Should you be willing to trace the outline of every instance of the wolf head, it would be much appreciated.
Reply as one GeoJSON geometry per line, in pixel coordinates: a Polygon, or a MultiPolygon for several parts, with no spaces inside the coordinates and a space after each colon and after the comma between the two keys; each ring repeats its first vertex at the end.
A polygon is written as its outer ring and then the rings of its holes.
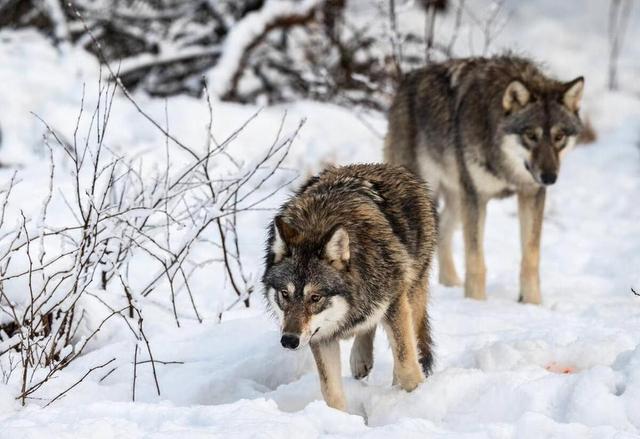
{"type": "Polygon", "coordinates": [[[348,312],[348,305],[345,294],[349,289],[349,278],[348,269],[350,257],[350,242],[348,233],[344,227],[336,225],[320,236],[309,236],[291,225],[281,216],[277,216],[272,224],[268,243],[265,274],[263,280],[267,302],[280,321],[282,330],[281,343],[283,347],[290,349],[298,349],[308,344],[312,337],[320,338],[336,333],[348,312]]]}
{"type": "Polygon", "coordinates": [[[529,87],[517,80],[512,81],[505,90],[502,99],[502,108],[504,115],[501,126],[503,137],[501,146],[513,172],[523,180],[533,181],[540,185],[551,185],[557,180],[561,159],[565,152],[573,146],[582,127],[578,114],[584,83],[583,76],[566,83],[553,83],[541,88],[529,87]]]}

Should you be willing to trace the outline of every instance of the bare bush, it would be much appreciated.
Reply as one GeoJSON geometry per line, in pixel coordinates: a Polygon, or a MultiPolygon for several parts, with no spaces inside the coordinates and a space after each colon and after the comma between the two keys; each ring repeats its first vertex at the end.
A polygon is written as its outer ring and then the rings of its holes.
{"type": "MultiPolygon", "coordinates": [[[[88,112],[82,103],[72,138],[68,139],[44,121],[47,133],[44,140],[49,152],[49,188],[38,215],[30,217],[18,209],[10,197],[20,179],[17,173],[0,192],[0,368],[6,382],[14,372],[20,375],[20,399],[23,404],[58,373],[79,357],[105,324],[114,317],[124,322],[141,348],[151,362],[157,389],[160,394],[152,350],[144,330],[141,298],[163,291],[168,293],[176,325],[180,326],[176,297],[186,295],[195,320],[202,321],[190,283],[191,276],[205,265],[219,263],[240,301],[248,306],[254,286],[244,271],[238,243],[237,215],[256,208],[290,180],[269,191],[259,191],[279,170],[297,132],[287,136],[283,135],[284,117],[272,143],[258,159],[248,165],[240,165],[230,148],[233,141],[255,115],[222,142],[215,142],[211,130],[213,119],[210,101],[207,143],[198,147],[187,146],[170,134],[168,120],[164,124],[154,121],[166,138],[163,157],[154,164],[145,163],[142,157],[131,157],[119,154],[105,143],[115,93],[119,86],[135,102],[120,80],[100,81],[96,106],[88,112]],[[93,299],[105,307],[103,318],[87,320],[84,303],[93,299]],[[52,204],[66,206],[68,222],[61,224],[51,223],[48,213],[52,204]],[[191,255],[195,245],[211,245],[211,259],[197,260],[191,255]],[[71,168],[71,187],[64,191],[55,189],[68,182],[61,176],[71,168]],[[131,264],[145,264],[145,270],[131,270],[131,264]]],[[[110,361],[89,370],[81,380],[94,371],[110,365],[110,361]]],[[[147,119],[154,120],[138,106],[147,119]]]]}

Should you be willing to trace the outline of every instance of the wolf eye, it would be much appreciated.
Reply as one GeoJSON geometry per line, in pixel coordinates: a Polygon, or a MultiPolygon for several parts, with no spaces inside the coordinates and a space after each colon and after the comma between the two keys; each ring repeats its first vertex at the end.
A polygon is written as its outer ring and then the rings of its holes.
{"type": "Polygon", "coordinates": [[[563,142],[566,137],[565,133],[561,132],[559,132],[554,135],[554,141],[555,143],[559,143],[563,142]]]}
{"type": "Polygon", "coordinates": [[[318,294],[312,294],[310,297],[311,302],[316,303],[318,303],[322,298],[322,296],[318,294]]]}
{"type": "Polygon", "coordinates": [[[537,132],[536,134],[535,130],[530,129],[530,130],[525,131],[524,135],[527,140],[531,142],[536,142],[538,139],[537,132]]]}
{"type": "Polygon", "coordinates": [[[286,290],[281,290],[280,292],[282,299],[288,301],[290,297],[289,294],[290,293],[286,290]]]}

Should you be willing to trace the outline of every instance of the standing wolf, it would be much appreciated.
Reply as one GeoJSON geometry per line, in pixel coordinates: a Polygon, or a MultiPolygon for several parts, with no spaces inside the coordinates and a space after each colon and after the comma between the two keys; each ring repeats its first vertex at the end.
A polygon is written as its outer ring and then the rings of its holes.
{"type": "Polygon", "coordinates": [[[462,284],[456,272],[452,255],[452,235],[461,215],[463,227],[466,269],[464,286],[466,297],[485,299],[485,265],[482,244],[484,229],[486,204],[489,199],[517,193],[522,253],[520,280],[520,300],[529,303],[540,303],[539,270],[539,252],[545,195],[545,187],[556,182],[562,155],[573,146],[582,126],[578,113],[584,80],[580,77],[568,82],[560,82],[546,76],[529,60],[508,55],[494,58],[475,58],[454,60],[412,72],[404,80],[390,109],[388,134],[385,143],[385,159],[388,163],[405,166],[427,180],[434,193],[444,201],[438,242],[439,280],[444,286],[462,284]]]}
{"type": "Polygon", "coordinates": [[[285,203],[270,226],[265,259],[266,268],[263,280],[267,302],[280,321],[282,330],[281,343],[285,348],[298,349],[310,344],[317,366],[323,396],[329,406],[346,410],[346,401],[342,390],[339,339],[355,336],[350,362],[352,374],[356,379],[367,376],[373,364],[373,340],[377,324],[381,323],[388,335],[394,358],[394,380],[405,390],[412,391],[429,372],[432,364],[431,340],[426,307],[429,268],[437,237],[437,217],[425,184],[405,169],[388,165],[353,165],[340,168],[331,168],[308,180],[292,199],[285,203]]]}

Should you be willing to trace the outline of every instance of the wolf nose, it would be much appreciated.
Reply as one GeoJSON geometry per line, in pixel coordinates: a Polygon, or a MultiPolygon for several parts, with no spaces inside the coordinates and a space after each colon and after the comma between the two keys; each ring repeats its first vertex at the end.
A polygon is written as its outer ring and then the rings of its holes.
{"type": "Polygon", "coordinates": [[[281,338],[281,344],[284,348],[291,349],[296,349],[299,345],[299,336],[292,334],[284,334],[281,338]]]}
{"type": "Polygon", "coordinates": [[[541,179],[542,183],[546,185],[550,185],[555,183],[557,179],[557,173],[553,172],[543,172],[541,175],[541,179]]]}

